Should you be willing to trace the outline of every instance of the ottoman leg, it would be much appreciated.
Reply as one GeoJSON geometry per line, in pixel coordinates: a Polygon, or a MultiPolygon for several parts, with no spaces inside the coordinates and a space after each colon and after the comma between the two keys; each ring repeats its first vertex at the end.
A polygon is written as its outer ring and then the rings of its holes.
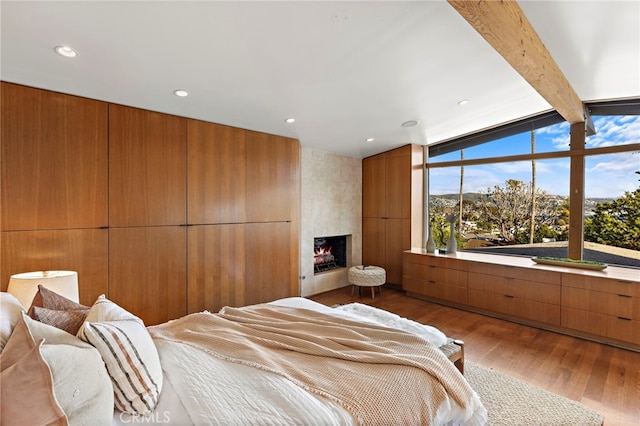
{"type": "Polygon", "coordinates": [[[372,286],[371,289],[372,299],[376,298],[375,297],[375,286],[372,286]]]}
{"type": "Polygon", "coordinates": [[[353,298],[355,288],[356,286],[352,284],[351,287],[351,295],[353,298]]]}

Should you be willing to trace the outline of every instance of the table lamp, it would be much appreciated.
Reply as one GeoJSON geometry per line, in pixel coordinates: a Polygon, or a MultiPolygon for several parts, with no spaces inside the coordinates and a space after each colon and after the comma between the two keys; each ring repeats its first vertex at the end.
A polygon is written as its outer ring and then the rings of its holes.
{"type": "Polygon", "coordinates": [[[73,301],[79,303],[79,294],[77,272],[73,271],[38,271],[15,274],[11,276],[8,285],[7,292],[15,296],[25,309],[29,309],[40,284],[48,289],[73,301]]]}

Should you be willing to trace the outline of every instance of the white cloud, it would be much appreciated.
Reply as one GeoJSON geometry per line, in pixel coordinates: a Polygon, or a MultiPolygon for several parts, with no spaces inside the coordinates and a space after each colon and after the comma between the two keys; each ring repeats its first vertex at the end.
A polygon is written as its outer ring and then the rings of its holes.
{"type": "Polygon", "coordinates": [[[596,134],[587,138],[587,148],[611,146],[627,144],[640,143],[640,116],[628,116],[610,117],[598,117],[594,119],[594,123],[596,130],[596,134]]]}
{"type": "MultiPolygon", "coordinates": [[[[585,158],[585,197],[616,198],[621,196],[627,191],[638,189],[640,176],[634,172],[640,171],[640,152],[626,152],[628,153],[591,156],[585,158]]],[[[501,163],[464,167],[464,192],[483,192],[496,185],[503,186],[508,179],[515,179],[527,182],[531,182],[531,160],[509,163],[501,163]]],[[[636,143],[640,143],[640,116],[616,116],[614,117],[594,117],[597,134],[587,138],[587,147],[591,148],[636,143]]],[[[536,186],[550,194],[567,196],[569,191],[569,174],[570,162],[569,158],[536,161],[536,186]]],[[[431,194],[457,193],[459,191],[460,167],[431,169],[430,176],[431,194]]],[[[570,136],[567,122],[536,130],[541,146],[546,141],[550,141],[553,148],[567,152],[570,136]]],[[[495,156],[501,155],[497,151],[495,156]]]]}
{"type": "Polygon", "coordinates": [[[640,176],[634,172],[640,171],[640,153],[631,153],[613,154],[590,157],[587,157],[585,165],[585,197],[617,198],[628,191],[633,191],[639,187],[639,182],[640,176]]]}

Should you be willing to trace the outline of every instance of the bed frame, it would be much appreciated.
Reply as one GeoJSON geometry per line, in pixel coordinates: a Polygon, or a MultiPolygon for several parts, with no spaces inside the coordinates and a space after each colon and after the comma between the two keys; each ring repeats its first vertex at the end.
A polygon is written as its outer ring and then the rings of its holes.
{"type": "Polygon", "coordinates": [[[446,344],[440,347],[440,348],[451,362],[455,365],[462,374],[464,374],[464,343],[462,340],[454,339],[449,338],[446,344]]]}

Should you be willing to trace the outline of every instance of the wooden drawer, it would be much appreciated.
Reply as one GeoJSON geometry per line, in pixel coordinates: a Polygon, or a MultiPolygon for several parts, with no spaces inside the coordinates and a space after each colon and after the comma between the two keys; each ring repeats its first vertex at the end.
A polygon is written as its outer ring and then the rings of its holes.
{"type": "Polygon", "coordinates": [[[560,325],[560,305],[543,303],[535,301],[512,296],[507,296],[495,293],[469,288],[468,293],[468,304],[475,307],[488,311],[506,315],[511,317],[540,322],[552,325],[560,325]]]}
{"type": "Polygon", "coordinates": [[[481,274],[491,275],[538,282],[559,285],[561,284],[562,276],[561,272],[546,270],[542,270],[531,268],[476,262],[469,262],[468,271],[481,274]]]}
{"type": "Polygon", "coordinates": [[[459,287],[467,289],[467,272],[455,269],[441,268],[430,265],[426,265],[409,263],[404,263],[404,276],[408,276],[430,282],[436,282],[459,287]]]}
{"type": "Polygon", "coordinates": [[[551,304],[560,305],[561,301],[561,287],[558,285],[535,282],[508,277],[482,274],[469,272],[468,277],[468,288],[499,294],[499,295],[509,297],[509,296],[551,304]]]}
{"type": "Polygon", "coordinates": [[[640,320],[640,298],[630,296],[621,294],[606,293],[570,287],[563,287],[562,292],[562,307],[573,308],[618,317],[636,320],[640,320]]]}
{"type": "Polygon", "coordinates": [[[403,279],[403,289],[408,292],[414,293],[428,297],[451,302],[458,304],[467,304],[467,291],[466,287],[460,287],[453,285],[449,285],[432,281],[428,281],[405,276],[403,279]]]}
{"type": "Polygon", "coordinates": [[[590,312],[566,307],[562,307],[562,326],[568,328],[604,337],[632,343],[635,344],[640,344],[640,321],[636,320],[626,319],[594,312],[590,312]]]}
{"type": "Polygon", "coordinates": [[[565,287],[571,287],[589,290],[619,294],[636,297],[640,297],[640,271],[638,271],[639,280],[637,281],[582,275],[569,274],[565,273],[562,276],[562,285],[565,287]]]}
{"type": "Polygon", "coordinates": [[[407,262],[416,264],[429,265],[442,268],[455,269],[466,271],[469,262],[450,257],[410,253],[409,253],[404,252],[404,261],[407,262]]]}

